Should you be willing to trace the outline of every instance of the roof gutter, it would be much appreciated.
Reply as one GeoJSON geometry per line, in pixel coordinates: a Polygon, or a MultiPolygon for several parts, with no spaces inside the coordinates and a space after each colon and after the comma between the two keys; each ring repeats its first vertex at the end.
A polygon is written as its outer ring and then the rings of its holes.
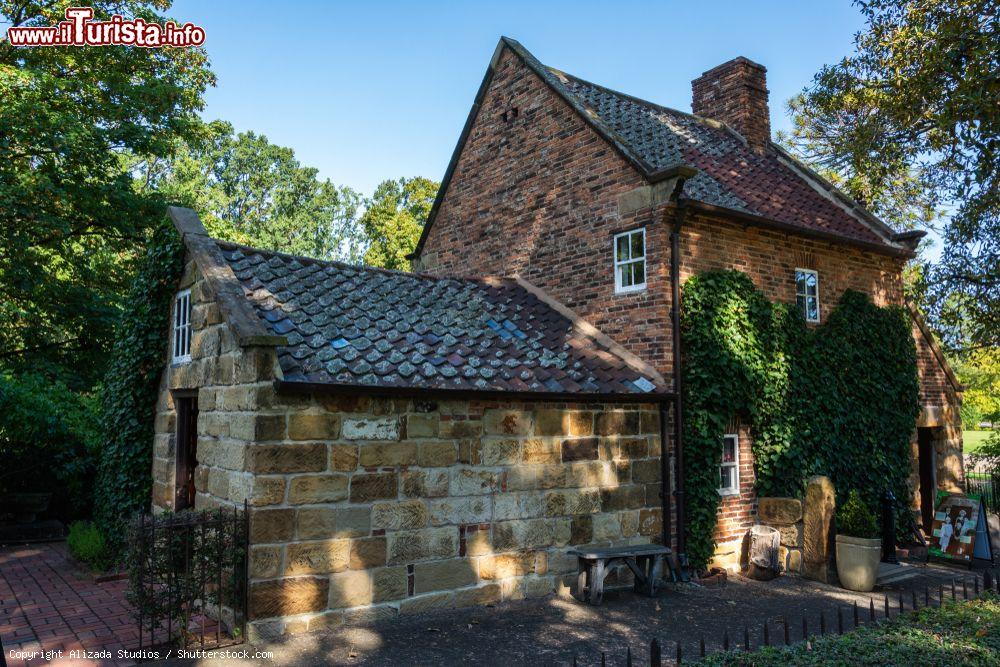
{"type": "Polygon", "coordinates": [[[355,395],[462,400],[527,400],[572,402],[645,403],[652,404],[675,399],[674,392],[625,393],[591,393],[483,390],[451,388],[382,386],[333,384],[290,381],[278,379],[273,382],[276,391],[291,394],[355,395]]]}

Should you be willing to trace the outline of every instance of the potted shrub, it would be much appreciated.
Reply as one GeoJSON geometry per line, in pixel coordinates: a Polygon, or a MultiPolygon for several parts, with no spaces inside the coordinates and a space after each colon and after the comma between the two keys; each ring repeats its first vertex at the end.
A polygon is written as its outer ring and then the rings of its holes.
{"type": "Polygon", "coordinates": [[[837,511],[836,518],[837,531],[836,538],[836,559],[837,573],[842,587],[852,591],[869,592],[874,588],[881,556],[881,542],[878,525],[874,514],[862,500],[857,490],[852,490],[846,503],[837,511]]]}

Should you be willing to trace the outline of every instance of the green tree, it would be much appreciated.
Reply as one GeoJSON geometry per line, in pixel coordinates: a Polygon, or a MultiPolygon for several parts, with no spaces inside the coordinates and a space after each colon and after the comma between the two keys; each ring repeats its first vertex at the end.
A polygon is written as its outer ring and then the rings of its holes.
{"type": "MultiPolygon", "coordinates": [[[[0,366],[10,369],[34,369],[63,376],[72,388],[90,387],[102,374],[121,295],[151,222],[162,217],[161,198],[154,192],[136,192],[119,156],[124,151],[163,157],[172,151],[176,137],[186,137],[200,122],[197,116],[206,87],[215,84],[203,49],[87,48],[14,48],[4,39],[0,43],[0,324],[0,366]]],[[[70,1],[40,2],[0,0],[0,15],[7,26],[51,25],[61,20],[70,1]]],[[[93,3],[97,18],[108,18],[112,13],[159,22],[171,3],[165,0],[100,1],[93,3]]]]}
{"type": "Polygon", "coordinates": [[[158,192],[166,199],[192,207],[199,212],[209,232],[217,237],[248,245],[326,259],[359,262],[364,253],[364,234],[357,215],[362,198],[351,189],[319,179],[317,169],[301,166],[292,149],[274,145],[264,136],[251,132],[235,134],[230,123],[215,121],[204,126],[198,135],[178,145],[174,155],[168,158],[153,157],[133,161],[131,167],[140,190],[158,192]]]}
{"type": "Polygon", "coordinates": [[[1000,344],[1000,106],[1000,12],[996,0],[859,0],[867,25],[855,38],[855,53],[817,73],[813,85],[790,104],[796,121],[790,141],[806,158],[838,175],[843,186],[890,221],[904,226],[928,222],[936,209],[948,213],[941,230],[944,246],[941,259],[927,274],[930,313],[951,348],[1000,344]]]}
{"type": "Polygon", "coordinates": [[[968,429],[975,429],[978,422],[984,420],[1000,424],[1000,348],[974,350],[962,359],[954,363],[955,372],[966,389],[963,396],[962,407],[964,427],[968,429]]]}
{"type": "Polygon", "coordinates": [[[365,263],[372,266],[408,271],[410,265],[407,257],[415,249],[440,184],[422,177],[383,181],[379,184],[371,198],[366,200],[366,209],[360,220],[371,244],[364,256],[365,263]]]}

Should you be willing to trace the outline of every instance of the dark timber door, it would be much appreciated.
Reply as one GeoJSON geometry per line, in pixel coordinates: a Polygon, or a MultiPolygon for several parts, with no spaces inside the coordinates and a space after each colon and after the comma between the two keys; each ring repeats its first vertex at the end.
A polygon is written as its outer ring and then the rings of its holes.
{"type": "Polygon", "coordinates": [[[194,474],[197,463],[196,456],[197,434],[197,422],[198,412],[196,395],[183,395],[174,397],[177,421],[175,451],[176,455],[175,493],[174,510],[177,511],[194,506],[195,495],[194,474]]]}
{"type": "Polygon", "coordinates": [[[924,531],[929,537],[933,518],[936,490],[935,469],[936,465],[935,458],[935,451],[933,443],[933,428],[921,427],[918,429],[918,455],[921,510],[924,531]]]}

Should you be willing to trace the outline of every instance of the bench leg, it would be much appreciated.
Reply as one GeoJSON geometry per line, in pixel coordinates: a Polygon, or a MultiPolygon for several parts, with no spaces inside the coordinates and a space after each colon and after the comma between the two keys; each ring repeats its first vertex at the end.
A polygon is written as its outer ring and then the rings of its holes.
{"type": "Polygon", "coordinates": [[[648,579],[648,595],[655,598],[657,582],[663,573],[664,557],[661,555],[657,555],[650,560],[648,579]]]}
{"type": "Polygon", "coordinates": [[[588,582],[590,566],[588,562],[581,558],[578,561],[578,576],[576,592],[576,596],[578,600],[585,602],[587,601],[588,582]]]}
{"type": "Polygon", "coordinates": [[[590,589],[589,593],[590,603],[594,605],[600,605],[603,600],[604,579],[606,575],[606,568],[603,560],[598,559],[593,564],[590,570],[590,575],[589,579],[590,589]]]}

